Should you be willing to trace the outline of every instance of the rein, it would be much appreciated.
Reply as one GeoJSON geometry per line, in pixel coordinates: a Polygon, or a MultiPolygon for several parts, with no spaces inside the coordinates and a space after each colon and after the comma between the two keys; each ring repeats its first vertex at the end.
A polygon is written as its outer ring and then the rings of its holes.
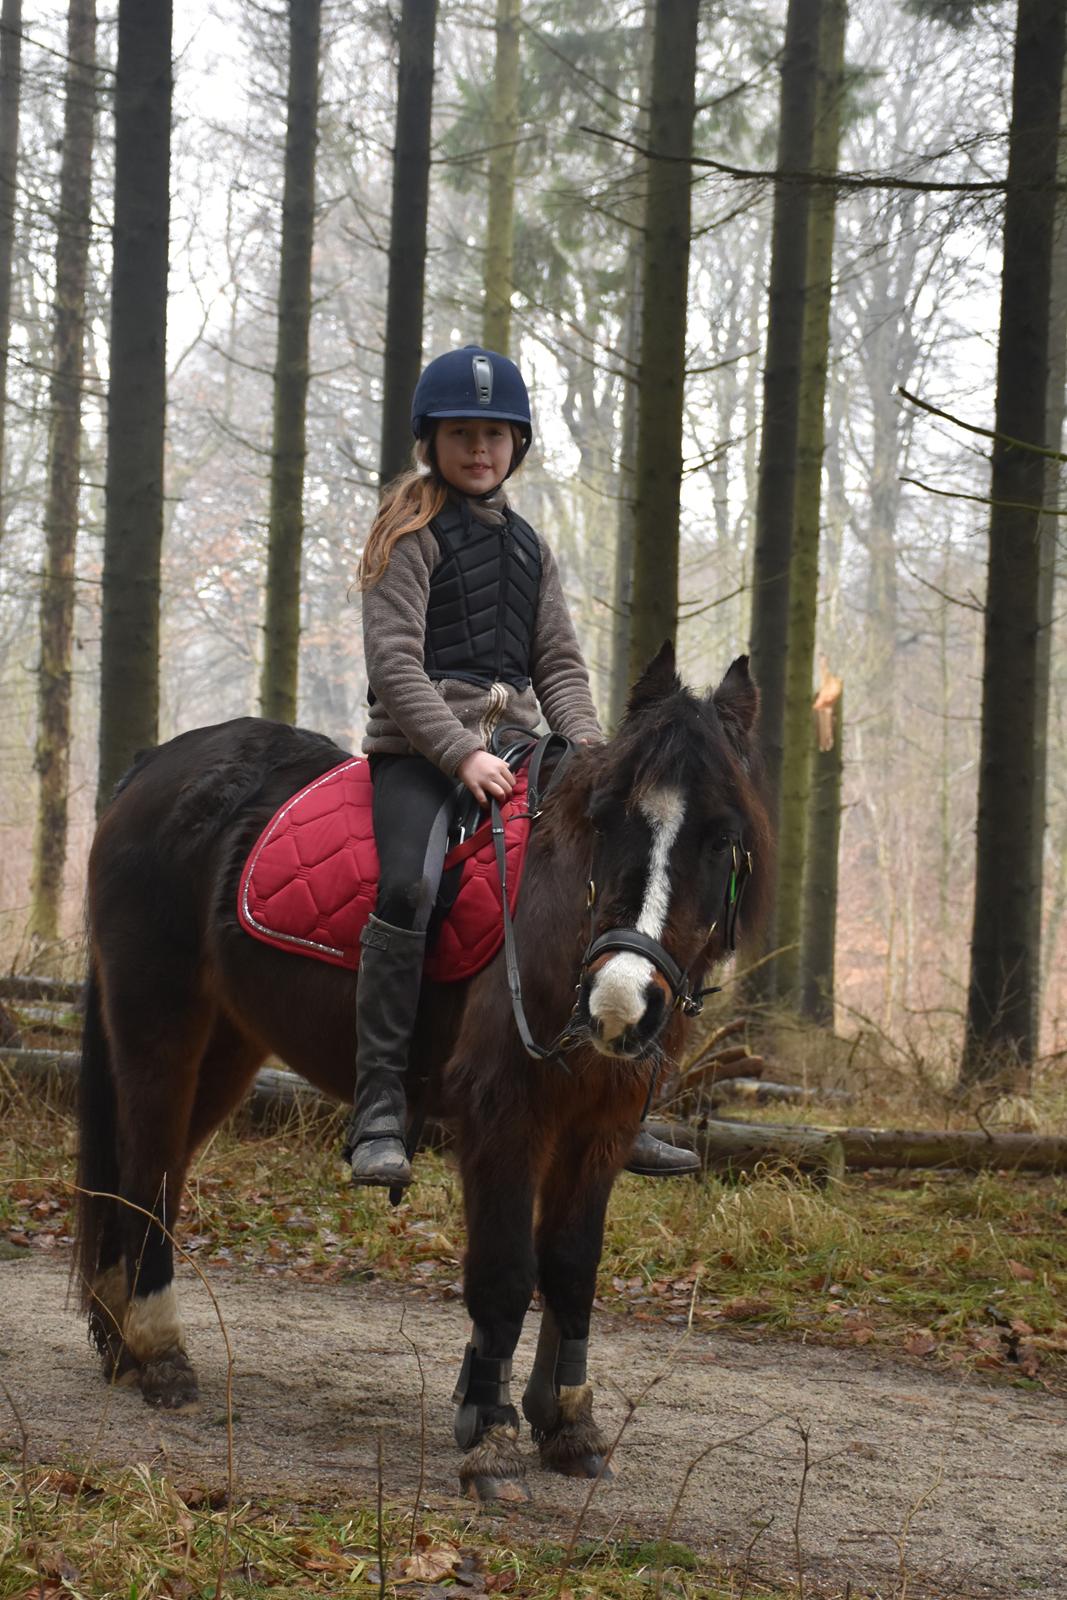
{"type": "MultiPolygon", "coordinates": [[[[590,870],[588,904],[591,930],[579,969],[579,992],[591,964],[606,952],[630,952],[647,959],[666,980],[676,1006],[689,1018],[701,1015],[704,997],[720,991],[720,986],[707,986],[694,991],[690,974],[678,964],[660,942],[634,928],[613,928],[593,937],[593,924],[597,896],[595,877],[590,870]]],[[[490,799],[491,828],[501,896],[506,971],[514,1018],[525,1051],[535,1060],[557,1059],[566,1068],[561,1054],[581,1042],[582,1035],[572,1031],[579,1004],[577,999],[562,1029],[548,1045],[541,1045],[534,1039],[524,1009],[516,943],[508,896],[504,823],[497,800],[490,799]]],[[[520,766],[529,754],[527,813],[532,824],[541,815],[541,801],[555,786],[574,754],[574,745],[562,735],[550,733],[531,745],[529,740],[518,741],[500,754],[511,764],[520,766]],[[560,751],[559,759],[542,792],[539,779],[545,755],[554,748],[560,751]]],[[[730,951],[735,950],[738,913],[752,867],[752,856],[740,839],[732,841],[732,865],[724,909],[724,945],[730,951]]]]}

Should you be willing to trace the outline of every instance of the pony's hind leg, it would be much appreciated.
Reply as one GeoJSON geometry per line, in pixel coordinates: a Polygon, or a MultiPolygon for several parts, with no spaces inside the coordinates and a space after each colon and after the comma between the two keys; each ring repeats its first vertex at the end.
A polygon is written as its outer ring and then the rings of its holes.
{"type": "Polygon", "coordinates": [[[465,1302],[474,1322],[454,1396],[456,1406],[454,1436],[464,1455],[458,1470],[462,1492],[475,1500],[527,1501],[525,1462],[518,1446],[519,1415],[510,1398],[511,1364],[536,1279],[532,1242],[532,1188],[527,1153],[495,1142],[483,1126],[478,1150],[464,1151],[461,1158],[469,1244],[465,1265],[465,1302]]]}
{"type": "Polygon", "coordinates": [[[532,1428],[543,1466],[565,1475],[592,1478],[611,1475],[608,1461],[609,1447],[593,1416],[593,1390],[586,1373],[589,1327],[608,1199],[623,1151],[593,1143],[582,1147],[568,1140],[559,1149],[541,1187],[542,1205],[536,1240],[539,1279],[544,1305],[534,1367],[523,1397],[523,1411],[532,1428]]]}
{"type": "MultiPolygon", "coordinates": [[[[122,1342],[114,1367],[116,1375],[136,1376],[147,1404],[177,1410],[197,1400],[196,1377],[185,1348],[174,1289],[172,1235],[178,1214],[191,1147],[189,1134],[201,1057],[212,1023],[211,1007],[188,990],[160,995],[158,985],[152,995],[108,992],[109,1042],[116,1101],[119,1167],[117,1216],[127,1298],[122,1324],[122,1342]]],[[[113,1316],[120,1289],[118,1274],[109,1269],[104,1280],[104,1304],[113,1316]]]]}

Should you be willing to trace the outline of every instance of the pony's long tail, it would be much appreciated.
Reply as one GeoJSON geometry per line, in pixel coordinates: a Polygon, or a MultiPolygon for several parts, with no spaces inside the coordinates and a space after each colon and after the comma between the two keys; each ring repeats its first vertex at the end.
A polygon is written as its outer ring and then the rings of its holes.
{"type": "Polygon", "coordinates": [[[78,1100],[79,1137],[75,1249],[72,1271],[83,1310],[90,1310],[93,1288],[107,1234],[116,1228],[116,1202],[104,1196],[116,1194],[119,1181],[116,1101],[107,1036],[104,1028],[99,977],[91,957],[86,992],[78,1100]]]}

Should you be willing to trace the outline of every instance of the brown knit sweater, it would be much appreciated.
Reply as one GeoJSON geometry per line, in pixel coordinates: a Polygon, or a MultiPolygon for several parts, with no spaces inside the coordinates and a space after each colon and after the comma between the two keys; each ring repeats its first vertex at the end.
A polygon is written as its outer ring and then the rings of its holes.
{"type": "Polygon", "coordinates": [[[363,640],[368,682],[375,696],[362,745],[364,753],[423,754],[451,777],[470,753],[487,746],[493,727],[506,724],[534,730],[543,715],[550,728],[573,739],[599,742],[603,737],[590,691],[589,677],[565,601],[556,561],[542,538],[542,575],[531,655],[531,687],[521,692],[502,682],[486,687],[454,679],[430,680],[424,668],[425,627],[431,574],[440,556],[434,536],[427,526],[398,540],[381,580],[363,593],[363,640]]]}

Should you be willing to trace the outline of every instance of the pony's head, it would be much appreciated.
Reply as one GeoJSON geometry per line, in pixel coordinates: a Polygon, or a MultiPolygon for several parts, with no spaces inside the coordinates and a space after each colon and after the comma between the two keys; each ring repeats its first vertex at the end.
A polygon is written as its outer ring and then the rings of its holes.
{"type": "Polygon", "coordinates": [[[766,812],[758,792],[758,756],[754,735],[759,699],[744,656],[734,661],[719,686],[702,697],[685,688],[676,672],[673,647],[666,643],[632,690],[627,713],[617,733],[601,753],[586,810],[594,832],[591,940],[582,977],[575,1022],[603,1054],[628,1057],[642,1056],[656,1043],[673,1011],[699,989],[706,970],[734,947],[735,938],[760,920],[768,878],[770,839],[766,812]]]}

